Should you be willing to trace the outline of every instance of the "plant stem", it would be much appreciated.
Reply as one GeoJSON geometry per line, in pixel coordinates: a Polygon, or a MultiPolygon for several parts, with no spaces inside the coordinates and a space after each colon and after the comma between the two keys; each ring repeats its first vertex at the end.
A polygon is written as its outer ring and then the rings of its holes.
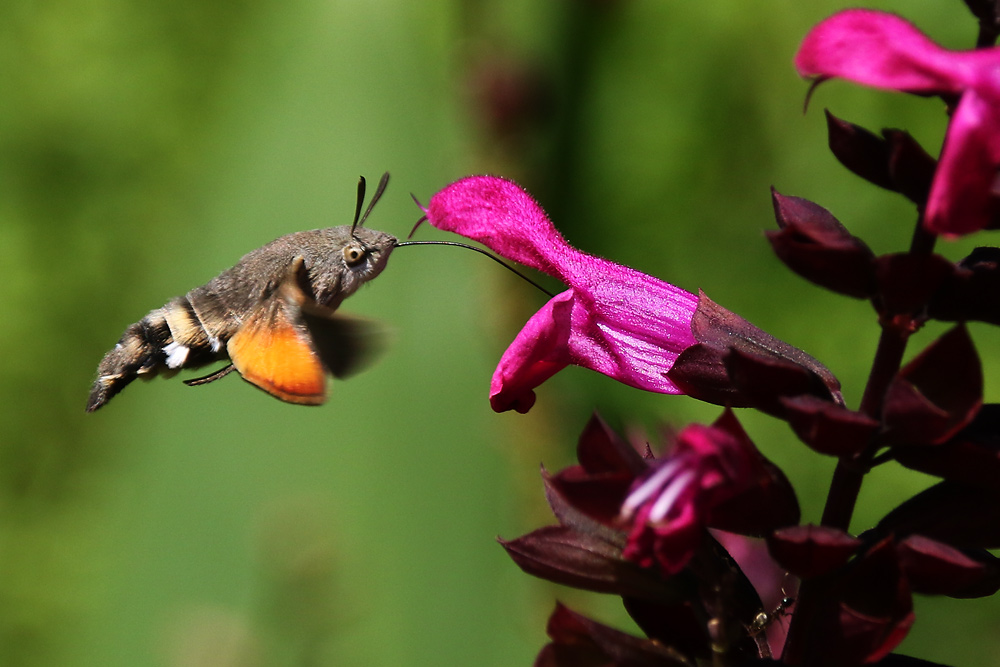
{"type": "MultiPolygon", "coordinates": [[[[883,315],[880,319],[882,328],[872,367],[859,408],[861,413],[874,419],[880,419],[886,393],[890,384],[899,371],[909,338],[917,327],[916,318],[908,315],[883,315]]],[[[876,449],[871,443],[854,458],[840,458],[834,472],[821,521],[821,525],[848,531],[864,476],[869,471],[876,449]]],[[[807,580],[802,582],[781,660],[789,664],[802,664],[806,657],[811,622],[822,588],[814,581],[807,580]]],[[[931,254],[937,237],[924,228],[923,215],[919,215],[908,253],[916,255],[931,254]]]]}
{"type": "MultiPolygon", "coordinates": [[[[859,410],[863,414],[878,420],[880,415],[886,390],[900,368],[910,331],[908,326],[902,326],[894,321],[883,325],[872,368],[859,410]]],[[[863,477],[868,471],[874,451],[869,447],[855,459],[840,458],[834,473],[821,521],[822,525],[847,531],[861,486],[863,477]]]]}

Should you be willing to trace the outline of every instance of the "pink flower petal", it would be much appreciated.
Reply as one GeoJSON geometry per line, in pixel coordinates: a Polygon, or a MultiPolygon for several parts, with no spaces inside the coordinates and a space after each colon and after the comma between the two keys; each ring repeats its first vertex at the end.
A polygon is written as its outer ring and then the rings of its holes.
{"type": "Polygon", "coordinates": [[[683,393],[665,375],[681,352],[695,343],[690,324],[697,305],[697,297],[671,285],[604,260],[595,259],[598,267],[583,280],[571,282],[575,298],[572,314],[572,332],[567,342],[572,363],[600,372],[631,386],[658,393],[683,393]]]}
{"type": "Polygon", "coordinates": [[[483,244],[501,256],[558,277],[558,264],[563,251],[571,248],[555,228],[543,210],[527,192],[511,181],[491,176],[472,176],[453,183],[432,197],[426,210],[428,221],[438,229],[454,232],[483,244]]]}
{"type": "MultiPolygon", "coordinates": [[[[567,365],[572,364],[593,370],[640,389],[658,393],[683,393],[665,376],[682,350],[694,342],[689,321],[697,302],[692,302],[690,311],[670,303],[665,317],[625,307],[631,295],[615,288],[610,278],[604,287],[614,292],[618,299],[614,304],[582,297],[576,289],[567,290],[553,298],[529,320],[501,358],[491,384],[491,404],[497,412],[512,409],[525,413],[534,403],[533,389],[567,365]]],[[[675,288],[658,281],[657,289],[675,288]]],[[[636,300],[640,306],[646,294],[642,293],[636,300]]],[[[669,297],[674,298],[673,290],[666,290],[669,297]]],[[[693,296],[681,291],[683,296],[693,296]]]]}
{"type": "Polygon", "coordinates": [[[990,223],[999,209],[994,192],[1000,154],[1000,48],[952,51],[939,47],[908,22],[894,15],[868,10],[848,10],[835,15],[819,24],[806,37],[794,61],[801,76],[822,78],[840,77],[871,86],[914,93],[943,95],[952,104],[956,95],[961,97],[953,115],[926,207],[925,223],[930,231],[945,235],[957,235],[977,231],[990,223]]]}
{"type": "Polygon", "coordinates": [[[927,226],[932,232],[948,235],[959,235],[973,232],[983,228],[996,216],[1000,207],[994,192],[1000,160],[1000,100],[985,100],[973,90],[963,96],[952,118],[928,201],[925,216],[927,226]]]}
{"type": "Polygon", "coordinates": [[[932,93],[958,93],[964,88],[967,71],[955,54],[936,45],[911,24],[894,15],[875,11],[856,9],[841,12],[820,23],[805,38],[795,58],[795,65],[800,75],[807,77],[839,77],[875,87],[911,92],[932,93]]]}
{"type": "Polygon", "coordinates": [[[462,179],[433,196],[426,211],[428,221],[437,228],[455,232],[482,243],[504,257],[537,268],[563,281],[570,289],[555,297],[531,318],[502,357],[491,384],[491,403],[496,411],[511,409],[526,412],[534,402],[533,389],[570,363],[594,370],[634,387],[658,393],[683,393],[666,375],[681,352],[695,343],[690,324],[698,304],[696,295],[625,266],[578,251],[565,241],[533,198],[516,184],[496,177],[478,176],[462,179]]]}
{"type": "Polygon", "coordinates": [[[570,363],[567,341],[570,334],[573,293],[566,291],[556,296],[531,317],[504,353],[496,369],[491,383],[490,400],[492,408],[498,413],[512,409],[524,414],[533,406],[535,399],[534,389],[570,363]]]}

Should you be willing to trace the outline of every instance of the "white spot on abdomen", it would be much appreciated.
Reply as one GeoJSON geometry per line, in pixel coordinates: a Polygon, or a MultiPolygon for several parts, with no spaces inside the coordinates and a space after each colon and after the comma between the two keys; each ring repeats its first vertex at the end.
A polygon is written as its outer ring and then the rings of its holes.
{"type": "Polygon", "coordinates": [[[181,345],[174,341],[164,346],[163,351],[166,355],[165,362],[168,368],[174,369],[179,368],[184,364],[190,351],[187,346],[181,345]]]}

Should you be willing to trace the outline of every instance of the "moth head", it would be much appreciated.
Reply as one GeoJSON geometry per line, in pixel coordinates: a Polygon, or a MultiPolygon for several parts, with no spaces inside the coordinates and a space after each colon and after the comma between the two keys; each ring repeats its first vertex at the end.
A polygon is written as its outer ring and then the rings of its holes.
{"type": "Polygon", "coordinates": [[[377,277],[385,267],[389,257],[397,242],[394,236],[380,231],[357,227],[352,234],[350,226],[342,226],[316,230],[310,233],[317,234],[310,243],[301,247],[308,273],[308,279],[303,286],[304,291],[324,307],[336,307],[365,283],[377,277]]]}
{"type": "Polygon", "coordinates": [[[348,273],[363,273],[365,280],[375,277],[382,269],[390,253],[397,243],[397,239],[393,236],[384,232],[356,226],[341,249],[341,256],[348,273]]]}

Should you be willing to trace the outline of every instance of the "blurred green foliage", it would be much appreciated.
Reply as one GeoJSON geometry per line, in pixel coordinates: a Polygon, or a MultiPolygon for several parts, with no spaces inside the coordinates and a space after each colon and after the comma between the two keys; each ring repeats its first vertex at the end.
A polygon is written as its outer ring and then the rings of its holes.
{"type": "MultiPolygon", "coordinates": [[[[392,171],[393,183],[369,224],[403,236],[419,215],[407,193],[423,199],[465,173],[492,172],[517,178],[538,196],[571,242],[713,298],[824,361],[841,377],[849,404],[859,399],[878,332],[869,306],[823,293],[793,277],[774,260],[760,232],[773,224],[768,188],[816,200],[882,253],[905,248],[914,214],[901,199],[867,185],[840,168],[826,150],[822,107],[861,125],[904,127],[935,151],[945,127],[940,103],[828,83],[817,91],[808,114],[790,59],[804,32],[840,3],[595,1],[339,2],[134,2],[11,0],[0,8],[0,334],[0,665],[161,665],[173,667],[362,664],[528,664],[544,641],[544,621],[556,596],[620,623],[615,606],[532,580],[518,572],[493,541],[547,523],[536,466],[568,463],[576,433],[594,408],[619,425],[712,420],[719,410],[683,398],[647,395],[573,368],[543,386],[530,415],[493,415],[485,398],[493,362],[541,297],[474,256],[439,248],[399,251],[382,277],[347,303],[346,310],[382,319],[396,339],[379,364],[349,383],[336,383],[330,404],[314,410],[281,404],[235,378],[191,390],[176,380],[137,383],[100,412],[84,416],[84,402],[97,362],[130,322],[230,265],[245,252],[287,232],[349,222],[357,176],[392,171]]],[[[998,665],[1000,608],[994,600],[966,602],[918,600],[918,621],[904,651],[952,664],[998,665]]],[[[808,521],[818,517],[832,464],[801,448],[782,424],[741,412],[752,437],[797,483],[808,521]]],[[[963,49],[974,42],[975,26],[957,2],[871,4],[904,13],[945,45],[963,49]]],[[[861,529],[929,480],[890,468],[864,489],[855,528],[861,529]]],[[[987,400],[997,401],[998,333],[973,326],[987,369],[987,400]]],[[[965,240],[940,249],[958,259],[972,246],[965,240]]],[[[915,351],[942,329],[933,327],[914,340],[915,351]]]]}

